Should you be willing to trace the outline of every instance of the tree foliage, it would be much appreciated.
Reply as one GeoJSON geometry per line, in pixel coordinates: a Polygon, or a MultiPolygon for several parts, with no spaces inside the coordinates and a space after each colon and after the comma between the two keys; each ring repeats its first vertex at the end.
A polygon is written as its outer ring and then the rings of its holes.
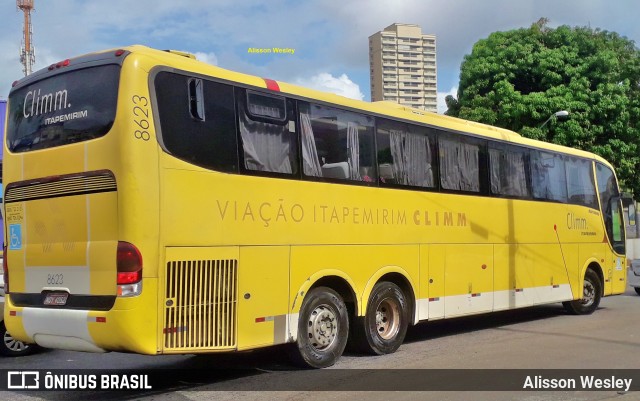
{"type": "Polygon", "coordinates": [[[613,32],[590,28],[561,26],[555,29],[546,27],[547,20],[543,18],[529,28],[494,33],[476,43],[471,53],[465,57],[461,66],[460,79],[457,99],[449,95],[446,99],[448,109],[446,114],[510,129],[528,137],[591,151],[605,158],[614,165],[623,187],[640,196],[640,51],[632,41],[613,32]],[[559,110],[569,110],[569,120],[562,122],[552,120],[541,128],[542,123],[559,110]]]}

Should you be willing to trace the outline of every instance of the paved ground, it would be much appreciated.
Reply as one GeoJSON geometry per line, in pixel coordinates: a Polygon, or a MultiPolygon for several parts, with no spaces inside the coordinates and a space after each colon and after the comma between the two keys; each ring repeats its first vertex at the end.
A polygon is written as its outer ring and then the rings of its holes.
{"type": "Polygon", "coordinates": [[[151,391],[121,394],[109,392],[6,392],[0,395],[0,399],[17,400],[45,399],[50,400],[119,399],[174,400],[251,400],[255,399],[316,400],[348,400],[365,398],[373,400],[513,400],[598,400],[619,399],[623,401],[640,400],[640,392],[625,393],[616,391],[582,392],[573,390],[561,392],[470,392],[466,391],[426,392],[345,391],[375,388],[396,390],[403,389],[396,383],[404,381],[415,388],[450,384],[461,389],[470,386],[497,382],[511,374],[511,369],[531,369],[530,373],[542,376],[553,373],[545,369],[579,369],[587,373],[603,369],[634,369],[635,384],[640,389],[640,297],[630,290],[624,295],[603,299],[600,309],[590,316],[569,316],[559,304],[508,312],[422,324],[410,329],[405,343],[396,354],[377,357],[346,354],[334,367],[321,371],[299,371],[289,363],[284,349],[276,348],[233,356],[169,356],[151,357],[115,353],[107,354],[89,354],[59,351],[46,351],[29,357],[0,359],[0,369],[131,369],[142,374],[145,369],[179,368],[181,373],[191,369],[214,368],[198,375],[173,373],[162,386],[151,391]],[[468,374],[446,369],[474,369],[468,374]],[[338,386],[341,391],[323,391],[338,386]],[[507,371],[487,371],[487,369],[507,369],[507,371]],[[424,380],[418,379],[422,373],[424,380]]]}

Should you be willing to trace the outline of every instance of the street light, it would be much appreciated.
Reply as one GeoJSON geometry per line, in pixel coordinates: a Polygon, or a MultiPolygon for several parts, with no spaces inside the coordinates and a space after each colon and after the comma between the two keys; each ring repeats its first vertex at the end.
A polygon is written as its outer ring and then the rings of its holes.
{"type": "Polygon", "coordinates": [[[549,117],[539,128],[543,128],[551,119],[551,118],[555,116],[557,118],[564,118],[568,116],[569,114],[569,112],[565,110],[561,110],[556,112],[550,116],[549,117]]]}

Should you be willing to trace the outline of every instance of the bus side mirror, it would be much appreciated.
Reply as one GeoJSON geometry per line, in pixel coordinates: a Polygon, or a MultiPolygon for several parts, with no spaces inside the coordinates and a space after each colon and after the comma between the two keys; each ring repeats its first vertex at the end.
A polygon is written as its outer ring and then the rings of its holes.
{"type": "Polygon", "coordinates": [[[635,203],[631,194],[627,193],[622,193],[620,197],[623,207],[627,209],[627,217],[629,226],[636,226],[636,208],[635,203]]]}
{"type": "Polygon", "coordinates": [[[627,207],[632,204],[634,203],[634,201],[633,196],[629,193],[622,193],[620,197],[621,201],[622,201],[623,207],[627,207]]]}

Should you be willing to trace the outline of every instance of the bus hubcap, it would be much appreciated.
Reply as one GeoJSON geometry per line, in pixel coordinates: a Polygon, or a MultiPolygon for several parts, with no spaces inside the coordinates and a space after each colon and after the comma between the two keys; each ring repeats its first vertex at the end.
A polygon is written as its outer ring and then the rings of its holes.
{"type": "Polygon", "coordinates": [[[589,306],[594,302],[595,298],[595,288],[593,284],[589,281],[585,280],[584,283],[583,295],[582,304],[586,306],[589,306]]]}
{"type": "Polygon", "coordinates": [[[395,337],[399,330],[400,320],[400,308],[397,302],[392,299],[388,298],[381,301],[378,306],[376,312],[376,325],[378,334],[384,339],[387,340],[395,337]]]}
{"type": "Polygon", "coordinates": [[[335,312],[328,305],[321,305],[316,307],[310,315],[308,322],[308,336],[311,341],[311,345],[315,348],[319,350],[325,349],[331,345],[335,339],[338,331],[336,316],[335,312]]]}
{"type": "Polygon", "coordinates": [[[11,350],[11,351],[18,352],[25,350],[28,346],[23,343],[23,342],[15,340],[8,332],[5,332],[4,337],[4,342],[7,348],[11,350]]]}

